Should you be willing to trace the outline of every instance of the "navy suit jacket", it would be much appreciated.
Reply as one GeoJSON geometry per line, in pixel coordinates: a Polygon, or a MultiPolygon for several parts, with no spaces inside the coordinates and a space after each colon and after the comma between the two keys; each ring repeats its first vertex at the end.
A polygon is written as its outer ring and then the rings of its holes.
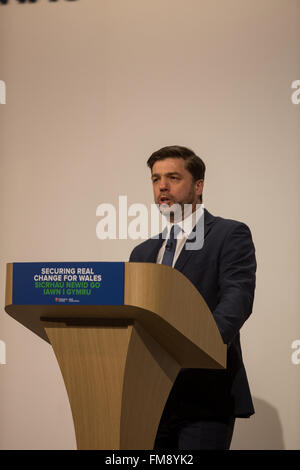
{"type": "MultiPolygon", "coordinates": [[[[224,342],[227,346],[227,370],[182,369],[177,378],[170,394],[168,402],[176,403],[177,411],[187,418],[206,417],[220,417],[232,415],[238,417],[248,417],[254,413],[254,409],[242,356],[239,331],[245,321],[251,313],[254,298],[256,265],[255,250],[250,230],[246,224],[237,221],[214,216],[204,209],[204,243],[201,249],[193,250],[183,248],[174,267],[183,273],[195,286],[203,297],[213,315],[224,342]]],[[[163,242],[162,234],[157,238],[150,238],[133,249],[129,261],[134,262],[156,262],[158,252],[163,242]]]]}

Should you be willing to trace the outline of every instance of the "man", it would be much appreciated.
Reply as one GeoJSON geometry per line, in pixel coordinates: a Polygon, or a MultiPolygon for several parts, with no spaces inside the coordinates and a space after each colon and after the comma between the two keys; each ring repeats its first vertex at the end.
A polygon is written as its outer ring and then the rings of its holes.
{"type": "Polygon", "coordinates": [[[163,147],[152,154],[147,163],[151,170],[155,202],[163,213],[170,217],[167,237],[152,238],[138,245],[131,254],[130,262],[153,262],[167,264],[181,271],[196,287],[205,300],[213,315],[227,349],[227,370],[181,369],[167,401],[156,436],[155,449],[229,449],[236,417],[250,417],[254,410],[241,351],[239,330],[251,312],[254,298],[256,265],[255,250],[249,228],[244,223],[213,216],[201,205],[205,171],[205,164],[192,150],[179,146],[163,147]],[[194,247],[188,245],[192,233],[204,220],[204,243],[194,247]],[[185,220],[180,220],[181,211],[187,203],[190,210],[188,214],[184,213],[185,220]],[[177,208],[172,215],[172,206],[177,208]]]}

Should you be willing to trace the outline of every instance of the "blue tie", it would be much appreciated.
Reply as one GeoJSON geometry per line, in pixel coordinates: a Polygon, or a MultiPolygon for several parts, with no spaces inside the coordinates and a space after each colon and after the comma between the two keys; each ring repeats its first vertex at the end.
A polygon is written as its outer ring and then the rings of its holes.
{"type": "Polygon", "coordinates": [[[164,264],[172,267],[174,257],[176,248],[177,240],[177,236],[180,230],[181,230],[179,226],[177,225],[173,225],[170,232],[169,238],[166,243],[165,250],[161,264],[164,264]]]}

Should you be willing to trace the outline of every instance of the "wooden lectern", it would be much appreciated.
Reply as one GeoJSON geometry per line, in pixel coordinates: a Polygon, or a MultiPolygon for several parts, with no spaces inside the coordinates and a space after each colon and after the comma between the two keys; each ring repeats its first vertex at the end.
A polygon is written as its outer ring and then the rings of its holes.
{"type": "Polygon", "coordinates": [[[55,298],[52,304],[36,304],[30,298],[21,304],[13,301],[20,284],[14,276],[14,266],[21,263],[8,263],[7,269],[5,309],[8,314],[43,339],[51,343],[61,370],[70,402],[75,428],[78,449],[153,449],[157,429],[167,399],[180,368],[200,368],[221,369],[226,367],[226,349],[211,312],[198,291],[184,275],[175,269],[151,263],[123,263],[124,275],[124,300],[122,305],[94,305],[53,303],[60,299],[55,298]]]}

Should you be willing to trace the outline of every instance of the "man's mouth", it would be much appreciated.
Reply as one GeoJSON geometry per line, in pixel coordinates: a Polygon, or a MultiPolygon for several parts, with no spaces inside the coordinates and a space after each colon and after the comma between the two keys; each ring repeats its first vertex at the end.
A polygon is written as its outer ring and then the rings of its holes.
{"type": "Polygon", "coordinates": [[[172,201],[169,197],[165,196],[161,196],[159,200],[159,204],[168,204],[172,202],[172,201]]]}

